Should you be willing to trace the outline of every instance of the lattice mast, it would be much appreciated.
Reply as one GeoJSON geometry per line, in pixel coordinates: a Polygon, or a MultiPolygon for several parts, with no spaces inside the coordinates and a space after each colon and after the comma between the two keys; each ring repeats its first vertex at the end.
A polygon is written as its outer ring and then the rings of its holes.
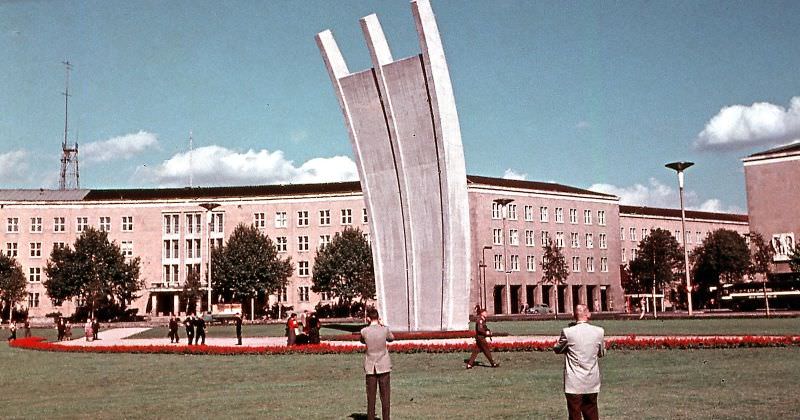
{"type": "Polygon", "coordinates": [[[65,108],[64,135],[62,143],[61,170],[60,168],[59,187],[60,190],[73,189],[80,189],[79,178],[78,151],[77,138],[73,147],[68,146],[68,100],[71,95],[69,93],[69,78],[72,67],[70,61],[63,61],[65,68],[65,91],[61,93],[65,98],[65,108]]]}

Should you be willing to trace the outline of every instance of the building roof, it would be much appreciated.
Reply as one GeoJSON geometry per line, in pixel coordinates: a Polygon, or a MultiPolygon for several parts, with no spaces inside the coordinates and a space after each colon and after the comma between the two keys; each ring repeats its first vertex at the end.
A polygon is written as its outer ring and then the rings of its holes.
{"type": "MultiPolygon", "coordinates": [[[[620,216],[630,215],[641,216],[651,216],[660,217],[681,218],[681,209],[660,208],[637,206],[620,205],[620,216]]],[[[723,213],[686,210],[686,217],[692,219],[713,220],[729,222],[749,223],[749,217],[745,214],[723,213]]]]}
{"type": "Polygon", "coordinates": [[[753,158],[765,157],[769,157],[773,155],[784,155],[791,154],[800,153],[800,139],[789,144],[784,145],[753,154],[749,155],[746,159],[753,158]]]}
{"type": "Polygon", "coordinates": [[[499,187],[524,189],[551,192],[597,196],[599,197],[616,199],[617,197],[612,195],[560,184],[522,180],[515,180],[471,175],[467,175],[467,180],[468,184],[480,184],[499,187]]]}
{"type": "Polygon", "coordinates": [[[90,191],[85,189],[71,190],[34,189],[0,189],[0,200],[7,201],[82,201],[90,191]]]}

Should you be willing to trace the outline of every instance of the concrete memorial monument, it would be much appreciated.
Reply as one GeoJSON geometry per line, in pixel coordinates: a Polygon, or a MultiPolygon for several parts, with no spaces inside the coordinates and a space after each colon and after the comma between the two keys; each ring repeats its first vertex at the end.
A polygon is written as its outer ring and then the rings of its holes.
{"type": "Polygon", "coordinates": [[[445,330],[462,330],[468,328],[470,272],[470,238],[465,166],[459,125],[449,72],[433,11],[428,0],[411,1],[422,54],[394,61],[379,21],[374,14],[360,20],[374,68],[354,73],[350,73],[330,30],[320,32],[316,38],[342,110],[353,148],[369,218],[376,279],[377,302],[381,317],[393,330],[422,331],[445,330]]]}

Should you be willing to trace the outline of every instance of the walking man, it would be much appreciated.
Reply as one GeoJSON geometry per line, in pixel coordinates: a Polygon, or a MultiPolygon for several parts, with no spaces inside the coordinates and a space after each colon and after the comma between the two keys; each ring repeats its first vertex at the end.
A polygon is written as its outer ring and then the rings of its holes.
{"type": "Polygon", "coordinates": [[[92,320],[92,324],[93,340],[99,340],[98,335],[100,327],[100,324],[98,319],[97,318],[93,318],[92,320]]]}
{"type": "Polygon", "coordinates": [[[389,329],[380,322],[378,312],[375,308],[371,308],[366,311],[369,325],[361,330],[361,342],[365,344],[367,349],[364,364],[364,369],[366,377],[367,409],[367,416],[369,420],[375,420],[376,393],[378,386],[380,389],[380,395],[382,410],[381,420],[390,420],[390,374],[392,366],[386,343],[393,341],[394,337],[389,329]]]}
{"type": "Polygon", "coordinates": [[[605,356],[604,331],[601,327],[590,325],[588,321],[591,315],[586,305],[578,304],[575,310],[575,324],[562,330],[560,337],[554,348],[555,353],[565,355],[564,370],[564,389],[567,405],[570,420],[594,420],[599,419],[597,399],[601,383],[601,377],[598,359],[605,356]]]}
{"type": "Polygon", "coordinates": [[[170,342],[172,343],[177,342],[178,326],[178,321],[174,314],[172,314],[169,323],[168,327],[169,329],[168,337],[170,338],[170,342]]]}
{"type": "Polygon", "coordinates": [[[192,346],[194,335],[194,326],[193,315],[187,315],[184,321],[184,325],[187,337],[188,343],[188,345],[192,346]]]}
{"type": "Polygon", "coordinates": [[[204,345],[206,336],[206,324],[204,318],[204,312],[201,312],[200,316],[195,318],[195,345],[200,344],[204,345]],[[202,337],[202,342],[200,341],[202,337]]]}
{"type": "Polygon", "coordinates": [[[237,313],[234,319],[237,341],[238,341],[237,345],[242,345],[242,323],[243,321],[241,313],[237,313]]]}
{"type": "Polygon", "coordinates": [[[499,364],[494,362],[492,357],[491,350],[486,338],[492,336],[492,332],[486,325],[486,319],[487,313],[485,309],[481,308],[477,308],[477,312],[478,318],[475,325],[475,337],[476,343],[471,355],[466,364],[466,369],[470,369],[473,367],[477,357],[480,352],[484,354],[493,368],[499,367],[499,364]]]}

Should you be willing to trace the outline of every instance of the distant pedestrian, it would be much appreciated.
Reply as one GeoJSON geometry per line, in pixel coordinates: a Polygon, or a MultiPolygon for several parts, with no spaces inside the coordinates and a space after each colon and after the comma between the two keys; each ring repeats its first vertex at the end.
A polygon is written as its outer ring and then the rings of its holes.
{"type": "Polygon", "coordinates": [[[206,330],[206,325],[204,317],[204,312],[201,312],[200,316],[195,318],[195,345],[201,344],[205,346],[206,330]]]}
{"type": "Polygon", "coordinates": [[[294,313],[292,313],[287,320],[286,325],[287,346],[291,346],[295,345],[297,334],[296,336],[297,322],[297,315],[294,313]]]}
{"type": "Polygon", "coordinates": [[[643,297],[640,301],[640,315],[639,319],[643,319],[646,313],[646,299],[644,298],[643,297]]]}
{"type": "Polygon", "coordinates": [[[84,331],[85,339],[87,342],[91,342],[93,338],[93,333],[92,326],[93,324],[91,319],[87,319],[87,320],[84,326],[84,331]]]}
{"type": "Polygon", "coordinates": [[[483,353],[489,361],[491,367],[495,368],[500,366],[498,363],[494,362],[491,352],[491,348],[487,341],[487,337],[493,336],[491,330],[487,327],[486,322],[487,311],[483,308],[478,308],[477,311],[478,318],[475,325],[475,346],[470,357],[467,361],[466,365],[466,369],[470,369],[473,367],[479,353],[483,353]]]}
{"type": "Polygon", "coordinates": [[[65,326],[64,319],[60,317],[56,319],[57,339],[59,341],[63,341],[65,336],[65,326]]]}
{"type": "Polygon", "coordinates": [[[26,318],[24,322],[24,337],[27,338],[31,337],[31,329],[30,322],[28,318],[26,318]]]}
{"type": "Polygon", "coordinates": [[[235,324],[235,328],[237,340],[237,345],[242,345],[242,325],[243,321],[241,313],[237,313],[234,319],[235,324]]]}
{"type": "Polygon", "coordinates": [[[185,319],[183,324],[184,324],[185,329],[187,337],[188,345],[191,346],[193,342],[194,337],[195,323],[194,325],[193,315],[189,314],[185,319]]]}
{"type": "Polygon", "coordinates": [[[68,341],[73,339],[72,338],[72,325],[70,321],[65,321],[64,328],[64,339],[68,341]]]}
{"type": "Polygon", "coordinates": [[[308,328],[308,339],[310,344],[320,344],[320,333],[321,325],[320,321],[315,312],[311,312],[307,318],[308,328]]]}
{"type": "Polygon", "coordinates": [[[171,343],[177,343],[178,327],[178,320],[174,314],[172,314],[169,321],[168,328],[168,335],[171,343]]]}
{"type": "Polygon", "coordinates": [[[93,317],[92,322],[93,340],[99,340],[98,333],[99,335],[100,324],[98,319],[93,317]]]}
{"type": "Polygon", "coordinates": [[[8,341],[10,342],[16,340],[17,336],[17,332],[16,323],[14,322],[10,322],[9,329],[10,333],[8,337],[8,341]]]}
{"type": "Polygon", "coordinates": [[[392,364],[387,347],[387,342],[393,341],[394,337],[389,328],[381,323],[378,312],[375,308],[369,308],[366,312],[369,325],[360,331],[361,340],[366,346],[366,352],[364,364],[367,398],[367,416],[369,420],[375,420],[376,402],[376,392],[379,387],[382,412],[381,420],[390,420],[390,375],[392,368],[392,364]]]}

